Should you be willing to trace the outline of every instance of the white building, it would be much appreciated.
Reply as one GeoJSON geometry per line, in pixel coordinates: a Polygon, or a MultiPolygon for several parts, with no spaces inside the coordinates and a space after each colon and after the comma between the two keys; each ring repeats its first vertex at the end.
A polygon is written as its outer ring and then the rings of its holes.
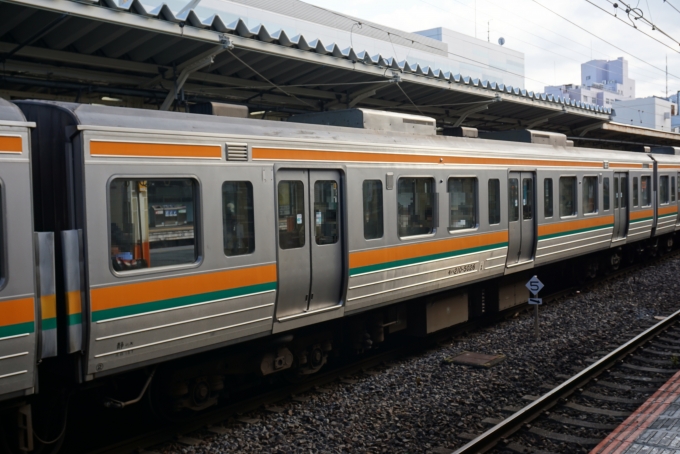
{"type": "MultiPolygon", "coordinates": [[[[374,58],[380,55],[392,66],[392,59],[399,64],[406,62],[412,67],[418,66],[426,71],[430,69],[520,88],[524,88],[524,54],[504,47],[442,28],[414,33],[396,29],[389,26],[338,13],[297,0],[221,0],[200,3],[195,9],[208,18],[216,14],[226,23],[235,23],[240,19],[253,33],[277,36],[283,31],[289,37],[302,37],[310,47],[329,49],[334,44],[343,51],[351,47],[360,58],[374,58]]],[[[176,0],[145,0],[144,4],[153,7],[160,7],[167,4],[180,10],[188,2],[176,0]]]]}
{"type": "Polygon", "coordinates": [[[592,60],[581,65],[581,85],[570,84],[558,86],[545,86],[545,93],[555,96],[577,100],[589,104],[599,105],[605,107],[612,107],[615,102],[635,98],[635,80],[628,78],[628,61],[621,57],[615,60],[608,61],[604,60],[592,60]]]}
{"type": "Polygon", "coordinates": [[[671,119],[675,109],[674,103],[662,98],[653,96],[651,97],[620,101],[615,102],[613,107],[614,109],[613,121],[620,123],[672,132],[672,124],[671,119]]]}

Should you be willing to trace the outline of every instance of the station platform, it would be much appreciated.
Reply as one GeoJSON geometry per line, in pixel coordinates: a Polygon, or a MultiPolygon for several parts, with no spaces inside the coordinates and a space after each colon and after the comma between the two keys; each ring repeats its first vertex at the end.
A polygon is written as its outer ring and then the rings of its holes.
{"type": "Polygon", "coordinates": [[[592,450],[590,454],[680,454],[680,371],[669,380],[605,439],[592,450]]]}

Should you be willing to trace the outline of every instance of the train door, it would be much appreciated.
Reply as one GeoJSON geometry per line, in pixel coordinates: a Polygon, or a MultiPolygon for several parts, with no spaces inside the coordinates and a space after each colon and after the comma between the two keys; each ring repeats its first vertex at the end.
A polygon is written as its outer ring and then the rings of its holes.
{"type": "Polygon", "coordinates": [[[619,240],[625,238],[627,234],[629,216],[628,215],[629,206],[628,197],[628,178],[626,173],[616,172],[613,177],[614,201],[614,220],[613,241],[619,240]]]}
{"type": "Polygon", "coordinates": [[[343,247],[340,176],[339,172],[326,170],[282,170],[277,172],[278,246],[278,291],[276,315],[279,320],[335,306],[340,302],[344,267],[343,262],[343,247]]]}
{"type": "Polygon", "coordinates": [[[532,261],[535,247],[535,220],[536,216],[535,209],[535,177],[533,172],[510,172],[508,181],[509,197],[509,239],[507,265],[510,266],[532,261]]]}

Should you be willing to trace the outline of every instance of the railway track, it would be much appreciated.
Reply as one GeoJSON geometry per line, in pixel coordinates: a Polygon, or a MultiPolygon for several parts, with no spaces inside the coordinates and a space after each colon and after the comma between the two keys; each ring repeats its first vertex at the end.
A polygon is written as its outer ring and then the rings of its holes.
{"type": "MultiPolygon", "coordinates": [[[[454,452],[454,454],[475,454],[489,452],[509,452],[550,454],[554,452],[579,452],[578,448],[587,452],[601,441],[679,369],[680,343],[680,310],[650,327],[557,386],[545,385],[551,390],[539,397],[528,395],[523,398],[532,402],[522,409],[507,406],[504,410],[513,413],[502,421],[484,420],[494,426],[454,452]],[[560,448],[556,450],[545,449],[546,445],[560,448]]],[[[463,434],[463,438],[473,438],[468,434],[463,434]]]]}
{"type": "MultiPolygon", "coordinates": [[[[518,312],[532,310],[531,306],[525,305],[513,308],[500,314],[492,320],[481,320],[454,327],[425,340],[416,342],[405,342],[348,364],[341,365],[327,371],[322,371],[303,383],[295,383],[277,387],[196,415],[189,420],[168,423],[100,447],[88,447],[85,451],[100,454],[138,452],[166,442],[175,441],[188,445],[199,442],[192,434],[202,430],[218,434],[223,432],[222,422],[238,420],[247,423],[245,419],[238,416],[269,407],[286,400],[304,400],[306,392],[324,392],[324,387],[346,377],[355,375],[378,368],[382,365],[409,356],[421,354],[438,343],[449,340],[476,328],[513,315],[518,312]]],[[[664,261],[680,254],[680,252],[674,252],[652,261],[643,262],[593,280],[582,286],[565,288],[544,297],[544,303],[550,303],[565,298],[578,288],[585,290],[628,275],[643,266],[664,261]]],[[[510,435],[503,435],[494,443],[490,443],[491,447],[510,435]]],[[[474,447],[473,450],[460,452],[485,452],[474,447]]],[[[525,423],[520,424],[514,432],[522,428],[525,423]]],[[[584,384],[572,388],[572,393],[584,384]]]]}

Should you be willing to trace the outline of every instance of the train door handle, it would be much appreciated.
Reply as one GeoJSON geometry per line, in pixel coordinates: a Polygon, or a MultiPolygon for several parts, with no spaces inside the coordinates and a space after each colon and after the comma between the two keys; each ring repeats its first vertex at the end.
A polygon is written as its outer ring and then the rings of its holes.
{"type": "Polygon", "coordinates": [[[312,292],[309,299],[310,299],[310,302],[312,300],[314,295],[313,294],[312,292]]]}
{"type": "Polygon", "coordinates": [[[309,295],[305,295],[305,302],[307,302],[309,297],[309,295]]]}

